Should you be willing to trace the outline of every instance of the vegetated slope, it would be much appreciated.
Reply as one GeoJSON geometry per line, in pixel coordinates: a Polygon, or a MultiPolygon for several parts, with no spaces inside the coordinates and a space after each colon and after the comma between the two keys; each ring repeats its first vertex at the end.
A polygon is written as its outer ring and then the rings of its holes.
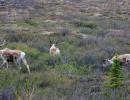
{"type": "MultiPolygon", "coordinates": [[[[8,71],[0,70],[0,74],[1,82],[0,81],[1,98],[9,98],[9,100],[13,100],[18,97],[25,97],[31,93],[34,100],[97,100],[104,100],[108,99],[115,100],[125,99],[129,99],[129,84],[124,86],[119,90],[119,94],[115,94],[116,92],[112,90],[105,87],[104,85],[109,79],[107,76],[107,69],[105,72],[102,67],[102,60],[107,58],[111,58],[115,54],[130,53],[130,46],[129,48],[130,41],[130,28],[130,13],[129,0],[75,0],[8,0],[4,2],[0,0],[0,39],[6,39],[8,44],[3,47],[23,50],[26,54],[28,63],[29,63],[32,74],[28,75],[24,65],[20,73],[15,65],[11,66],[8,71]],[[60,41],[61,44],[58,45],[61,51],[61,56],[60,60],[56,59],[56,64],[57,65],[53,66],[53,60],[49,54],[49,38],[50,36],[53,42],[60,41]],[[34,88],[35,92],[32,92],[34,88]]],[[[124,82],[125,80],[129,81],[129,69],[124,67],[124,82]]]]}

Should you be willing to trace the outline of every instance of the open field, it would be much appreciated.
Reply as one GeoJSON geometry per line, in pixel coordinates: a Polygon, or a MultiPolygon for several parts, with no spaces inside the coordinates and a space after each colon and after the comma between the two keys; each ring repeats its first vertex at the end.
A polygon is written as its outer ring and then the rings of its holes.
{"type": "MultiPolygon", "coordinates": [[[[7,47],[11,49],[17,49],[21,50],[25,52],[27,61],[30,66],[31,74],[29,75],[25,67],[23,66],[20,72],[15,64],[10,64],[9,69],[5,70],[1,68],[0,71],[0,100],[28,100],[27,98],[31,98],[29,100],[130,100],[130,84],[129,80],[130,76],[130,68],[124,67],[123,65],[123,80],[125,84],[121,88],[113,90],[104,85],[109,81],[108,73],[110,68],[104,69],[102,66],[102,61],[107,58],[112,58],[116,54],[130,53],[130,0],[10,0],[4,1],[0,0],[0,42],[5,39],[7,42],[7,44],[0,48],[1,49],[7,47]],[[49,55],[49,51],[50,45],[49,38],[51,38],[54,43],[58,40],[60,44],[57,47],[61,50],[61,54],[60,58],[53,58],[49,55]]],[[[3,62],[0,60],[0,64],[3,62]]]]}

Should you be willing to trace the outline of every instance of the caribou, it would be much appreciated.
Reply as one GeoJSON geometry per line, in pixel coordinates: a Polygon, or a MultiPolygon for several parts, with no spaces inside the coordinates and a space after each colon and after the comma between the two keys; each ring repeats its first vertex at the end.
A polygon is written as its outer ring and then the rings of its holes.
{"type": "Polygon", "coordinates": [[[51,57],[50,61],[52,62],[50,62],[54,67],[56,63],[58,60],[62,60],[60,58],[60,49],[57,47],[55,46],[59,44],[58,42],[60,41],[55,42],[55,43],[51,41],[51,39],[49,37],[50,43],[50,48],[49,52],[51,57]]]}
{"type": "MultiPolygon", "coordinates": [[[[14,50],[7,48],[3,48],[5,49],[1,49],[0,52],[0,56],[3,62],[1,66],[1,67],[5,68],[2,66],[6,65],[7,70],[8,68],[8,64],[11,62],[13,62],[18,65],[18,68],[21,69],[21,62],[26,66],[29,73],[30,73],[30,69],[28,64],[27,63],[26,59],[25,58],[25,52],[24,52],[20,50],[14,50]]],[[[5,39],[4,41],[0,46],[1,47],[5,45],[5,39]]]]}
{"type": "Polygon", "coordinates": [[[108,59],[104,60],[103,67],[106,67],[111,65],[115,62],[113,61],[117,59],[123,64],[128,65],[130,61],[130,54],[123,54],[121,55],[115,56],[111,59],[108,59]]]}
{"type": "Polygon", "coordinates": [[[60,49],[55,46],[58,44],[59,44],[58,41],[56,43],[52,43],[52,41],[50,39],[49,37],[49,39],[51,44],[50,50],[50,54],[52,57],[59,56],[60,56],[60,49]]]}

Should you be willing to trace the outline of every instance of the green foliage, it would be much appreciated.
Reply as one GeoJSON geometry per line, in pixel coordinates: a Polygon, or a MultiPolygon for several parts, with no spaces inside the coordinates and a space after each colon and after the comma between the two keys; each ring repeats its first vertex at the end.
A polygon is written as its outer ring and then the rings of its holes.
{"type": "Polygon", "coordinates": [[[71,23],[78,27],[84,27],[92,29],[96,28],[98,26],[94,23],[96,22],[91,21],[87,21],[75,20],[71,21],[73,22],[69,22],[71,23]]]}
{"type": "Polygon", "coordinates": [[[26,24],[28,24],[32,26],[37,27],[37,23],[34,21],[27,19],[29,20],[24,20],[26,24]]]}
{"type": "Polygon", "coordinates": [[[49,65],[50,59],[50,55],[49,54],[41,53],[39,54],[42,54],[38,56],[38,58],[33,61],[33,64],[31,64],[31,70],[34,71],[44,71],[48,69],[49,67],[50,69],[49,65]]]}
{"type": "Polygon", "coordinates": [[[117,59],[117,55],[116,58],[114,61],[114,62],[110,71],[110,75],[109,76],[110,78],[110,82],[108,86],[111,88],[120,88],[123,84],[123,78],[122,69],[121,62],[117,59]]]}
{"type": "Polygon", "coordinates": [[[70,23],[74,25],[74,26],[78,28],[78,32],[83,33],[92,34],[96,34],[100,31],[102,30],[98,27],[98,26],[96,22],[92,21],[80,20],[72,20],[70,23]]]}

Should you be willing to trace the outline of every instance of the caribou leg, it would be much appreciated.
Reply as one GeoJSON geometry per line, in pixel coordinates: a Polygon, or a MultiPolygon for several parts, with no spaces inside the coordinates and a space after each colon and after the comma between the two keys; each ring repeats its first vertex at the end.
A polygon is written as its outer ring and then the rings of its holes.
{"type": "Polygon", "coordinates": [[[19,61],[17,63],[19,70],[21,70],[21,65],[19,61]]]}
{"type": "Polygon", "coordinates": [[[4,66],[6,62],[4,60],[0,67],[4,66]]]}
{"type": "Polygon", "coordinates": [[[15,63],[18,67],[19,70],[21,70],[21,66],[20,62],[21,62],[20,58],[18,59],[13,58],[15,63]]]}
{"type": "Polygon", "coordinates": [[[8,70],[8,62],[6,60],[6,67],[8,70]]]}
{"type": "Polygon", "coordinates": [[[8,62],[7,61],[3,61],[3,62],[0,67],[2,67],[5,69],[7,68],[8,69],[8,62]],[[3,66],[6,64],[6,68],[4,67],[3,66]]]}
{"type": "Polygon", "coordinates": [[[24,65],[26,66],[29,73],[30,75],[30,69],[28,64],[27,63],[26,59],[24,57],[22,60],[24,65]]]}

